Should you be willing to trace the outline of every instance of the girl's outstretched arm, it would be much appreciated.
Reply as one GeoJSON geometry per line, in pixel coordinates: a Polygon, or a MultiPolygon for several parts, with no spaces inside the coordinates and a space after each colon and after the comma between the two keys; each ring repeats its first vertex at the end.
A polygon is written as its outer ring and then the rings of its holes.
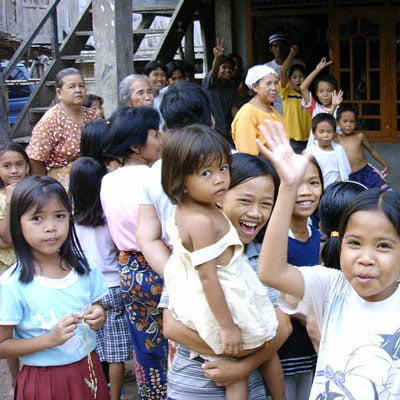
{"type": "Polygon", "coordinates": [[[277,200],[266,230],[259,259],[259,276],[260,280],[285,293],[301,299],[304,295],[304,283],[303,278],[299,270],[287,263],[288,232],[298,188],[305,172],[308,160],[305,156],[294,153],[289,143],[283,123],[274,121],[265,121],[268,131],[264,126],[260,126],[266,141],[268,148],[257,139],[261,154],[273,163],[281,180],[277,200]]]}
{"type": "Polygon", "coordinates": [[[16,358],[61,345],[74,336],[76,327],[82,320],[79,316],[72,314],[67,314],[60,319],[54,329],[50,332],[34,338],[26,339],[13,339],[13,330],[14,326],[0,326],[0,359],[7,358],[16,358]]]}

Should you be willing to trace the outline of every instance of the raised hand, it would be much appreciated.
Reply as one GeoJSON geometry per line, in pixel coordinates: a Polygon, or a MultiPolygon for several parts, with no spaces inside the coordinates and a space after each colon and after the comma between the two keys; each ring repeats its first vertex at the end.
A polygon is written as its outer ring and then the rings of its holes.
{"type": "Polygon", "coordinates": [[[324,59],[323,57],[317,65],[316,68],[317,70],[321,70],[325,68],[333,63],[333,60],[327,61],[327,60],[324,56],[324,59]]]}
{"type": "Polygon", "coordinates": [[[338,93],[335,89],[332,94],[332,105],[336,107],[340,105],[342,103],[343,99],[343,91],[341,90],[338,91],[338,93]]]}
{"type": "Polygon", "coordinates": [[[294,152],[290,145],[284,125],[281,122],[269,120],[265,120],[263,125],[259,126],[260,131],[263,133],[267,146],[263,145],[259,139],[255,139],[262,155],[273,163],[281,180],[281,184],[291,186],[300,184],[305,172],[307,166],[308,160],[306,156],[297,154],[294,152]]]}
{"type": "Polygon", "coordinates": [[[223,55],[224,54],[224,50],[223,45],[224,39],[217,38],[216,41],[216,45],[213,49],[214,58],[215,57],[219,57],[223,55]]]}
{"type": "Polygon", "coordinates": [[[299,49],[298,45],[292,44],[290,47],[290,52],[293,56],[297,54],[299,50],[299,49]]]}

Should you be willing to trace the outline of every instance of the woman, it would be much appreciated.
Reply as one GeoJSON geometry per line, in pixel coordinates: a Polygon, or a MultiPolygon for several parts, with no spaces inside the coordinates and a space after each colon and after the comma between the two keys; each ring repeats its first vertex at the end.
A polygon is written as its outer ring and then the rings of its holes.
{"type": "Polygon", "coordinates": [[[154,95],[148,79],[145,75],[130,74],[121,81],[120,86],[120,101],[123,106],[131,107],[135,107],[144,106],[153,107],[154,103],[154,95]]]}
{"type": "Polygon", "coordinates": [[[150,61],[145,65],[144,69],[144,73],[149,79],[150,84],[153,90],[155,98],[155,109],[159,109],[161,104],[162,96],[159,96],[159,92],[166,86],[167,82],[167,68],[162,62],[158,61],[150,61]]]}
{"type": "Polygon", "coordinates": [[[121,107],[113,114],[108,143],[105,149],[105,155],[113,159],[122,159],[121,167],[104,176],[101,187],[100,198],[111,236],[119,251],[119,268],[123,301],[128,319],[128,326],[134,350],[134,365],[139,399],[164,399],[166,394],[167,342],[162,333],[162,315],[157,306],[162,288],[162,279],[147,262],[140,251],[136,238],[137,223],[140,200],[141,186],[150,179],[149,175],[150,171],[149,165],[160,157],[161,147],[161,138],[158,130],[159,116],[157,111],[149,107],[121,107]]]}
{"type": "Polygon", "coordinates": [[[58,103],[47,111],[33,129],[32,133],[32,137],[26,151],[30,160],[33,174],[40,175],[48,175],[58,180],[64,187],[68,188],[69,176],[69,172],[72,162],[79,157],[80,150],[81,128],[88,122],[98,119],[97,111],[82,106],[86,96],[86,91],[84,79],[82,73],[78,70],[74,68],[67,68],[58,73],[55,80],[56,92],[58,103]]]}
{"type": "Polygon", "coordinates": [[[272,106],[275,100],[279,90],[279,80],[275,71],[271,68],[264,65],[257,65],[249,69],[244,83],[255,93],[254,97],[238,111],[232,123],[232,136],[236,147],[239,151],[256,155],[259,155],[259,149],[255,141],[256,137],[265,143],[264,138],[259,129],[259,125],[266,119],[270,119],[283,122],[283,118],[279,112],[272,106]]]}
{"type": "MultiPolygon", "coordinates": [[[[187,328],[182,324],[174,319],[168,309],[168,295],[164,292],[159,306],[164,308],[164,330],[165,336],[180,344],[169,371],[168,380],[168,394],[170,399],[193,400],[207,396],[213,399],[225,399],[225,390],[222,386],[232,383],[244,377],[249,376],[249,400],[266,399],[264,384],[258,371],[254,371],[257,367],[274,354],[289,335],[290,329],[289,319],[277,309],[280,323],[276,337],[270,342],[268,348],[259,350],[238,361],[222,360],[207,362],[202,366],[204,359],[190,359],[190,350],[205,354],[213,355],[209,348],[194,331],[187,328]]],[[[223,210],[237,230],[240,238],[246,246],[246,253],[253,268],[257,270],[257,262],[261,244],[254,241],[257,235],[267,222],[271,213],[277,191],[278,183],[275,172],[268,162],[252,155],[237,153],[232,156],[232,164],[231,185],[223,200],[222,205],[223,210]]],[[[276,370],[271,372],[268,381],[271,390],[275,395],[274,399],[284,398],[283,379],[282,373],[276,370]]],[[[270,300],[276,305],[276,291],[270,290],[269,294],[270,300]]]]}

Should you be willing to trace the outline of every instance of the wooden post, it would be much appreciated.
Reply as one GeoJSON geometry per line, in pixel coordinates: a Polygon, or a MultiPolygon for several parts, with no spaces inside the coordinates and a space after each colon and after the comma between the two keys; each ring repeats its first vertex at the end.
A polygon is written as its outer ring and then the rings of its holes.
{"type": "Polygon", "coordinates": [[[118,107],[119,89],[119,84],[122,79],[133,72],[133,40],[132,17],[132,0],[97,0],[92,2],[93,18],[93,28],[95,40],[96,53],[95,74],[95,80],[96,94],[104,98],[104,107],[107,118],[118,107]]]}
{"type": "Polygon", "coordinates": [[[4,83],[2,70],[0,72],[0,140],[5,141],[9,140],[9,134],[10,130],[9,121],[8,98],[8,92],[7,87],[4,83]]]}
{"type": "Polygon", "coordinates": [[[233,48],[232,43],[232,4],[230,0],[215,0],[215,33],[218,38],[224,39],[223,47],[225,48],[225,54],[231,53],[233,48]]]}

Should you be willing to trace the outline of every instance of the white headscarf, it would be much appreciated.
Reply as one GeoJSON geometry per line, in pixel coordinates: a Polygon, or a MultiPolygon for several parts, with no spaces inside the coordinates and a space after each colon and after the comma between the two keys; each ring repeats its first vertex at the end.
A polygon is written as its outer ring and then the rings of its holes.
{"type": "Polygon", "coordinates": [[[245,81],[246,87],[247,85],[249,89],[252,89],[252,85],[267,75],[272,74],[276,75],[279,78],[277,73],[271,68],[265,65],[257,65],[252,67],[248,70],[247,75],[245,81]]]}

